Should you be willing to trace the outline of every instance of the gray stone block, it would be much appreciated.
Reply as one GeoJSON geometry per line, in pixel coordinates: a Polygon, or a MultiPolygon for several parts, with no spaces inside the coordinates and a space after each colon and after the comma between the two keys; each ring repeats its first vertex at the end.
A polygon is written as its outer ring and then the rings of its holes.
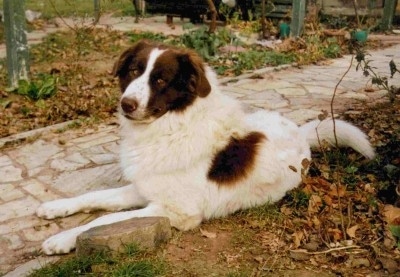
{"type": "Polygon", "coordinates": [[[162,217],[146,217],[142,218],[135,218],[107,225],[92,228],[78,236],[76,247],[76,253],[78,256],[89,255],[96,252],[111,252],[111,254],[122,253],[126,252],[126,247],[129,245],[134,244],[138,245],[140,249],[154,250],[162,243],[167,242],[171,236],[171,226],[168,218],[162,217]]]}

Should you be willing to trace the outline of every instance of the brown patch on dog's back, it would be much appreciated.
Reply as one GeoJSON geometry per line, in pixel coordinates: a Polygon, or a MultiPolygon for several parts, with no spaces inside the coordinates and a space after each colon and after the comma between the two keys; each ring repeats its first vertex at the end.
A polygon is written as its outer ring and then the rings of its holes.
{"type": "Polygon", "coordinates": [[[262,142],[267,139],[264,134],[257,132],[252,132],[242,138],[233,138],[232,136],[230,141],[226,147],[215,155],[213,159],[212,164],[208,172],[208,179],[214,181],[219,185],[224,186],[229,186],[245,178],[253,168],[258,152],[258,148],[262,142]]]}

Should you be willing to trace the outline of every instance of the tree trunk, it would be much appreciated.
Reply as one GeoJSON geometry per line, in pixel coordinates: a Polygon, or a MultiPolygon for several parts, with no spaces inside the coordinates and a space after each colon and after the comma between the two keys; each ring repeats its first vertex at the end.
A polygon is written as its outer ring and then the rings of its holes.
{"type": "Polygon", "coordinates": [[[216,25],[217,11],[215,6],[213,0],[206,0],[208,4],[210,10],[211,16],[211,22],[209,27],[209,31],[210,33],[214,33],[216,29],[216,25]]]}
{"type": "Polygon", "coordinates": [[[18,81],[22,79],[27,80],[29,79],[29,51],[27,43],[24,5],[24,0],[4,0],[3,4],[4,14],[4,19],[6,43],[7,64],[8,76],[8,83],[11,88],[15,88],[18,87],[18,81]]]}

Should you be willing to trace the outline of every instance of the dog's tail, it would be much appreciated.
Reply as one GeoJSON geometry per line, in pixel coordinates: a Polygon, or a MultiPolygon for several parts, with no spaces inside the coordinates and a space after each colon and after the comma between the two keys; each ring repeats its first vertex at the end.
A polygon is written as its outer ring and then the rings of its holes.
{"type": "Polygon", "coordinates": [[[328,119],[322,121],[316,120],[309,122],[305,124],[300,127],[301,132],[306,136],[307,140],[311,147],[318,147],[322,141],[325,141],[332,145],[336,145],[335,133],[336,135],[338,146],[344,146],[352,148],[367,158],[370,159],[374,158],[375,154],[374,150],[367,138],[367,136],[359,129],[351,124],[341,120],[335,120],[335,132],[334,131],[334,125],[332,119],[328,119]]]}

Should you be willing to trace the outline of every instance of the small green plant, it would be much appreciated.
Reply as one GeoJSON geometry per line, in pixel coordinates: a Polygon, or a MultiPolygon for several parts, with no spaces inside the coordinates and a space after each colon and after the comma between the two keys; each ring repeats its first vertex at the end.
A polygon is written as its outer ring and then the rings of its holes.
{"type": "Polygon", "coordinates": [[[20,79],[18,88],[15,92],[20,95],[26,96],[32,100],[37,101],[41,99],[45,99],[51,97],[56,93],[57,89],[57,78],[52,75],[44,74],[39,74],[37,80],[33,81],[21,80],[20,79]]]}
{"type": "Polygon", "coordinates": [[[132,42],[135,42],[141,39],[146,39],[161,42],[165,41],[167,38],[166,36],[160,33],[146,32],[131,32],[127,34],[127,35],[132,42]]]}
{"type": "Polygon", "coordinates": [[[296,211],[301,209],[302,208],[307,208],[309,204],[309,202],[311,195],[307,194],[307,193],[300,189],[295,189],[287,193],[287,203],[291,203],[291,206],[295,208],[297,210],[296,211]]]}
{"type": "Polygon", "coordinates": [[[397,240],[397,248],[399,248],[400,250],[400,225],[391,225],[390,224],[389,229],[392,234],[397,240]]]}
{"type": "MultiPolygon", "coordinates": [[[[371,78],[371,83],[386,91],[389,98],[390,102],[394,102],[397,94],[400,94],[400,88],[393,86],[389,85],[389,78],[385,76],[380,75],[373,66],[370,65],[371,60],[366,58],[368,54],[363,48],[358,45],[350,46],[355,48],[356,53],[355,58],[357,62],[356,71],[361,70],[364,76],[371,78]]],[[[393,60],[392,59],[389,63],[390,77],[391,79],[396,73],[400,73],[400,71],[393,60]]]]}
{"type": "Polygon", "coordinates": [[[250,50],[248,51],[240,52],[231,56],[231,58],[233,61],[233,70],[235,75],[239,75],[245,71],[249,70],[253,70],[267,65],[272,66],[276,66],[284,64],[288,64],[295,61],[295,57],[293,54],[289,54],[281,53],[273,51],[268,51],[250,50]]]}
{"type": "Polygon", "coordinates": [[[213,59],[217,54],[220,47],[225,45],[231,42],[235,38],[229,32],[224,29],[219,29],[213,33],[209,33],[208,27],[204,26],[197,29],[192,29],[190,25],[186,28],[190,29],[188,33],[183,34],[180,38],[180,43],[188,48],[194,49],[207,61],[213,59]]]}
{"type": "Polygon", "coordinates": [[[138,244],[134,243],[130,243],[125,245],[124,246],[125,250],[125,254],[131,257],[135,256],[141,253],[142,251],[139,246],[138,244]]]}
{"type": "Polygon", "coordinates": [[[328,58],[337,58],[341,56],[341,48],[339,44],[338,43],[336,38],[328,38],[326,42],[327,45],[323,48],[323,52],[325,57],[328,58]]]}

